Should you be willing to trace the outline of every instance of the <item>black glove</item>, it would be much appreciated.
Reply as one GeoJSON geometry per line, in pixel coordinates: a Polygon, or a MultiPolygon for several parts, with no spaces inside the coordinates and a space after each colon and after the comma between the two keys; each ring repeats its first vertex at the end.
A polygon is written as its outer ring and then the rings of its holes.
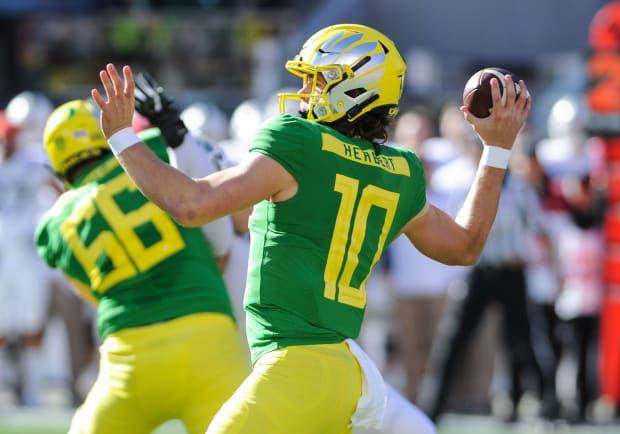
{"type": "Polygon", "coordinates": [[[136,111],[149,120],[153,126],[158,127],[161,131],[163,137],[170,148],[177,148],[182,142],[185,135],[188,131],[184,123],[179,116],[179,112],[173,103],[173,100],[165,94],[162,86],[151,76],[147,73],[140,73],[136,76],[135,83],[135,107],[136,111]]]}

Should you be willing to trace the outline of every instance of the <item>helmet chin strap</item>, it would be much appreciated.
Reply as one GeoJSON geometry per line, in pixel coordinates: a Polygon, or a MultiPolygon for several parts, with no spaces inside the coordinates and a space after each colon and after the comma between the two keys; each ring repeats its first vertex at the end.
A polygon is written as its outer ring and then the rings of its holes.
{"type": "Polygon", "coordinates": [[[358,115],[364,108],[378,99],[379,99],[379,95],[375,94],[366,100],[354,106],[345,113],[346,120],[350,120],[358,115]]]}

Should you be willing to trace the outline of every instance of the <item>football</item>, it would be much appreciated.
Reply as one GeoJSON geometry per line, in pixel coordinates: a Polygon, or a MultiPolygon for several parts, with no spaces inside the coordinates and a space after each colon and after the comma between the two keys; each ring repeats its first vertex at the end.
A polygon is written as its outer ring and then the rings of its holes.
{"type": "Polygon", "coordinates": [[[508,74],[512,76],[518,96],[520,89],[518,84],[519,78],[514,74],[508,70],[496,67],[488,67],[478,71],[471,76],[466,83],[463,93],[463,105],[467,107],[473,115],[479,118],[484,118],[490,115],[492,107],[492,102],[490,80],[493,78],[497,78],[499,82],[502,99],[503,104],[505,101],[505,80],[504,76],[508,74]]]}

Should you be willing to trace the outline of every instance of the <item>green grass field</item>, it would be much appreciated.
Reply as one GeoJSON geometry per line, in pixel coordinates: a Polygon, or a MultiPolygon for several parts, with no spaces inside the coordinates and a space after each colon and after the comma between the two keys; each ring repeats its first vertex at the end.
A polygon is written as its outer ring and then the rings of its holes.
{"type": "MultiPolygon", "coordinates": [[[[503,424],[490,417],[466,416],[449,414],[443,417],[439,426],[438,434],[620,434],[620,421],[618,424],[605,426],[554,424],[543,424],[535,422],[512,424],[503,424]]],[[[71,411],[66,409],[40,409],[0,408],[0,434],[66,434],[71,417],[71,411]]],[[[176,422],[170,422],[160,427],[154,434],[186,434],[182,426],[176,422]]]]}

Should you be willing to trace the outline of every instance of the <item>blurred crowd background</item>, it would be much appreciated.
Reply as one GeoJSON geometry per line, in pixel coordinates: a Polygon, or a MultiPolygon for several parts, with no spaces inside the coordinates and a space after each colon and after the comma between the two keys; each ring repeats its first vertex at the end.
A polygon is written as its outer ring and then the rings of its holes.
{"type": "MultiPolygon", "coordinates": [[[[91,88],[99,86],[98,71],[107,63],[130,64],[136,72],[150,72],[174,99],[190,132],[234,162],[244,155],[255,129],[268,117],[278,112],[277,92],[300,88],[300,83],[283,69],[285,61],[295,55],[302,42],[317,29],[337,22],[357,22],[373,26],[392,37],[409,63],[401,109],[390,145],[412,148],[427,168],[429,199],[451,214],[458,210],[469,187],[482,147],[458,110],[466,78],[484,66],[501,66],[524,78],[535,101],[530,122],[519,136],[497,219],[480,262],[472,267],[448,267],[426,259],[406,243],[396,239],[368,284],[369,301],[366,322],[359,340],[390,382],[438,422],[445,412],[492,415],[506,421],[534,418],[578,422],[619,423],[620,366],[608,367],[620,358],[601,351],[601,310],[609,290],[606,274],[609,145],[589,129],[586,95],[592,83],[587,68],[590,57],[589,30],[596,12],[612,2],[600,0],[524,0],[517,2],[422,0],[262,0],[1,0],[0,5],[0,253],[0,406],[77,406],[96,376],[98,339],[92,327],[93,312],[74,295],[62,277],[45,268],[35,253],[31,234],[39,216],[65,187],[46,171],[41,145],[43,122],[55,106],[75,98],[89,98],[91,88]]],[[[240,234],[226,278],[240,317],[248,238],[240,234]]]]}

